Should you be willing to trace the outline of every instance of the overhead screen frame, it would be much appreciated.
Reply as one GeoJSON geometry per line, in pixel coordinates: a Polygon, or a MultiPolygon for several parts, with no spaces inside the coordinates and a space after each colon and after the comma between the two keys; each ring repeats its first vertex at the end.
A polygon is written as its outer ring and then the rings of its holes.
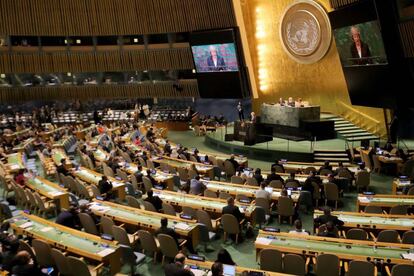
{"type": "Polygon", "coordinates": [[[238,28],[228,28],[224,29],[217,29],[203,30],[190,33],[190,45],[194,68],[196,68],[195,58],[193,53],[192,46],[198,46],[216,44],[234,43],[236,58],[238,66],[238,71],[214,71],[202,72],[196,71],[195,73],[198,83],[199,90],[201,98],[220,98],[235,99],[246,98],[251,95],[250,83],[248,77],[247,70],[241,45],[240,33],[238,28]]]}
{"type": "Polygon", "coordinates": [[[334,30],[371,21],[377,21],[380,29],[388,64],[380,64],[342,67],[345,77],[349,94],[352,104],[364,106],[386,108],[396,108],[399,104],[399,95],[403,95],[406,90],[407,84],[410,78],[407,74],[407,64],[404,58],[402,47],[398,33],[398,29],[392,1],[372,0],[364,0],[359,2],[333,11],[329,13],[332,29],[334,30]]]}

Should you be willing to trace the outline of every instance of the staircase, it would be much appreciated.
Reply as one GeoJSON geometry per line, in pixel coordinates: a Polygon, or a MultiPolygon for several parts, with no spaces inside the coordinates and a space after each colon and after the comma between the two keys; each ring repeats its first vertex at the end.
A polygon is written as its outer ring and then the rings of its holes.
{"type": "Polygon", "coordinates": [[[325,119],[334,121],[335,127],[335,131],[339,134],[337,135],[341,137],[349,142],[357,142],[363,140],[378,140],[379,138],[380,137],[368,131],[357,126],[341,117],[334,115],[329,116],[325,119]]]}
{"type": "Polygon", "coordinates": [[[331,163],[336,163],[341,162],[345,165],[350,164],[351,162],[348,154],[345,150],[315,150],[314,153],[314,162],[322,162],[328,161],[331,163]]]}

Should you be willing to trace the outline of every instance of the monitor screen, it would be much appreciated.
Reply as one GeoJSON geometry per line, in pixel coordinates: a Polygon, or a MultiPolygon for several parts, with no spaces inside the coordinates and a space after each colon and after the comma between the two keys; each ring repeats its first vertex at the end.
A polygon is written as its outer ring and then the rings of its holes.
{"type": "Polygon", "coordinates": [[[338,28],[334,30],[334,34],[337,48],[341,60],[342,66],[346,67],[355,66],[380,65],[388,63],[381,32],[378,20],[370,21],[338,28]]]}
{"type": "Polygon", "coordinates": [[[197,73],[216,72],[233,72],[238,71],[238,66],[236,50],[234,43],[220,43],[220,44],[192,45],[192,51],[197,73]]]}
{"type": "Polygon", "coordinates": [[[223,267],[223,275],[226,276],[235,276],[236,274],[236,267],[234,266],[224,264],[223,267]]]}

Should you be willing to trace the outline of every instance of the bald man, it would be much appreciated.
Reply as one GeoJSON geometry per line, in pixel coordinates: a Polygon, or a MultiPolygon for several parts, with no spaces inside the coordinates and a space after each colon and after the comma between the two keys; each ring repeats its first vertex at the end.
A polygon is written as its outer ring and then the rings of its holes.
{"type": "Polygon", "coordinates": [[[193,272],[191,270],[187,269],[184,268],[185,259],[186,259],[185,255],[183,253],[179,253],[175,256],[174,261],[174,263],[169,264],[165,266],[164,270],[165,272],[165,276],[194,276],[193,272]]]}
{"type": "Polygon", "coordinates": [[[209,48],[210,55],[209,56],[207,59],[208,72],[209,71],[224,71],[226,67],[226,65],[224,59],[219,55],[218,55],[216,46],[212,45],[209,48]]]}

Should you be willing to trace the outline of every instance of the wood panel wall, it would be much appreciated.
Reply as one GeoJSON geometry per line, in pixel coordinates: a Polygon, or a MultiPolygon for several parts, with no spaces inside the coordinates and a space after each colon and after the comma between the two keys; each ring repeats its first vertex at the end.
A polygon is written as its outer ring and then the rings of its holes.
{"type": "MultiPolygon", "coordinates": [[[[330,4],[330,6],[334,9],[335,9],[348,5],[361,1],[359,0],[329,0],[330,4]]],[[[388,1],[390,0],[385,0],[388,1]]]]}
{"type": "Polygon", "coordinates": [[[0,73],[42,73],[75,72],[94,72],[117,71],[129,71],[174,69],[178,70],[183,69],[192,69],[194,66],[190,48],[178,48],[176,49],[161,49],[132,51],[86,52],[55,52],[51,53],[47,52],[43,53],[6,53],[0,54],[0,73]]]}
{"type": "Polygon", "coordinates": [[[411,58],[414,57],[414,22],[412,19],[411,21],[401,22],[399,25],[400,34],[404,52],[405,57],[411,58]]]}
{"type": "Polygon", "coordinates": [[[135,85],[112,85],[90,86],[71,86],[20,88],[0,88],[0,102],[5,103],[13,103],[38,99],[51,100],[79,99],[81,100],[95,98],[169,98],[192,97],[199,97],[198,85],[196,80],[184,80],[179,82],[183,89],[181,92],[173,88],[173,82],[163,82],[135,85]]]}
{"type": "Polygon", "coordinates": [[[182,32],[198,30],[233,27],[237,26],[231,0],[35,0],[0,0],[0,34],[15,35],[36,35],[40,36],[77,35],[116,35],[139,34],[149,34],[175,32],[182,32]]]}

